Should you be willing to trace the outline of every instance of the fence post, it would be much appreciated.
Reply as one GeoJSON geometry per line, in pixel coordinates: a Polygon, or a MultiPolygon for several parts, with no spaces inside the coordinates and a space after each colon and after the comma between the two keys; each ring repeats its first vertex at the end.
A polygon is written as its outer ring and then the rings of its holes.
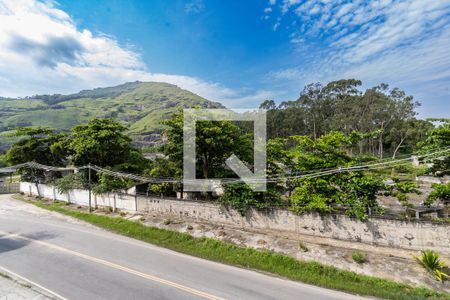
{"type": "Polygon", "coordinates": [[[137,198],[137,194],[136,191],[134,197],[135,195],[135,209],[137,213],[138,210],[138,203],[137,198]]]}
{"type": "Polygon", "coordinates": [[[89,212],[93,211],[92,210],[91,205],[91,167],[89,162],[88,167],[88,178],[89,184],[88,182],[89,194],[89,212]]]}
{"type": "Polygon", "coordinates": [[[9,180],[10,178],[9,183],[9,193],[11,193],[12,179],[12,174],[11,172],[9,178],[10,176],[9,180]]]}

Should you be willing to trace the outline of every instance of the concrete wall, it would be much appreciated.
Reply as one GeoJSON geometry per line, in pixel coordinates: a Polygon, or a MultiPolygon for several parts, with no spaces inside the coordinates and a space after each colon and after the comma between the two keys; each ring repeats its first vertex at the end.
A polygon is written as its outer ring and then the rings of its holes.
{"type": "MultiPolygon", "coordinates": [[[[62,201],[84,205],[89,205],[89,191],[85,190],[72,190],[66,193],[58,193],[57,189],[52,186],[43,184],[33,184],[26,182],[20,182],[20,191],[26,194],[35,195],[39,195],[45,198],[62,201]]],[[[91,199],[91,204],[93,207],[98,206],[106,206],[114,209],[136,210],[136,199],[134,196],[111,193],[98,195],[92,194],[91,199]]]]}
{"type": "Polygon", "coordinates": [[[371,244],[419,250],[425,249],[432,249],[443,253],[450,254],[450,225],[431,222],[407,221],[378,218],[371,218],[365,222],[361,222],[343,215],[330,215],[322,216],[318,214],[309,214],[297,215],[289,211],[281,209],[259,210],[251,208],[244,218],[235,211],[218,206],[212,203],[176,200],[167,200],[156,198],[138,198],[138,209],[144,211],[196,218],[214,223],[225,224],[247,228],[278,230],[299,233],[303,234],[371,244]]]}
{"type": "MultiPolygon", "coordinates": [[[[221,207],[213,203],[196,201],[175,200],[147,197],[136,197],[128,195],[124,196],[113,194],[95,196],[97,205],[115,207],[121,209],[183,217],[189,217],[218,224],[223,224],[247,228],[276,230],[322,237],[393,247],[418,250],[431,249],[450,256],[450,224],[418,221],[407,221],[378,218],[371,218],[365,222],[361,222],[343,215],[332,215],[322,216],[318,214],[309,214],[297,215],[285,210],[276,208],[265,210],[250,209],[245,218],[233,210],[221,207]]],[[[87,191],[74,191],[66,195],[56,194],[56,199],[66,201],[70,198],[70,202],[85,204],[88,196],[87,191]]],[[[39,184],[42,197],[52,198],[53,188],[39,184]]],[[[21,183],[21,192],[37,194],[36,187],[27,183],[21,183]]]]}

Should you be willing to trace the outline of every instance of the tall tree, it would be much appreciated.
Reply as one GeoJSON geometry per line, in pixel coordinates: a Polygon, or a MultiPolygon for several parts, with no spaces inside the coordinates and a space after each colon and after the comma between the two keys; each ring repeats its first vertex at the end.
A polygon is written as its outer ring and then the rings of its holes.
{"type": "Polygon", "coordinates": [[[11,145],[5,156],[6,161],[11,164],[19,164],[34,161],[42,164],[56,166],[62,166],[67,162],[66,157],[67,153],[63,145],[65,136],[64,134],[56,134],[50,128],[40,127],[24,127],[16,130],[12,135],[19,138],[19,141],[11,145]]]}
{"type": "Polygon", "coordinates": [[[116,121],[112,119],[104,118],[94,118],[85,124],[79,125],[72,128],[69,141],[67,146],[70,153],[70,159],[73,165],[81,165],[92,164],[104,167],[113,167],[117,169],[133,172],[137,172],[141,171],[147,167],[147,162],[140,151],[132,146],[131,139],[125,132],[127,128],[116,121]]]}
{"type": "MultiPolygon", "coordinates": [[[[198,178],[203,178],[226,177],[234,174],[224,166],[225,160],[233,154],[237,155],[240,159],[250,164],[253,162],[253,143],[252,136],[244,132],[244,130],[235,123],[228,121],[201,121],[196,123],[196,169],[198,178]]],[[[174,164],[180,169],[182,168],[183,154],[183,114],[181,110],[165,123],[168,127],[166,131],[168,142],[164,147],[164,152],[174,164]]]]}

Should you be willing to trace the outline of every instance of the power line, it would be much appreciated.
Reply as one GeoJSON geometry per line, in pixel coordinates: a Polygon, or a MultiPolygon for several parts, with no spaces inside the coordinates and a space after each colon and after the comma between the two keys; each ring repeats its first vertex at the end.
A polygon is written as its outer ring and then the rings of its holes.
{"type": "MultiPolygon", "coordinates": [[[[270,183],[284,182],[290,180],[306,178],[315,178],[347,172],[355,172],[375,170],[390,168],[408,163],[415,157],[419,159],[427,158],[441,154],[450,152],[450,147],[442,147],[441,150],[416,156],[412,155],[408,157],[400,159],[396,159],[383,162],[378,162],[370,164],[362,164],[358,165],[317,170],[310,170],[300,171],[304,173],[293,176],[278,176],[261,179],[248,180],[248,182],[255,183],[267,182],[270,183]]],[[[6,172],[16,171],[22,168],[40,169],[46,171],[54,171],[58,172],[65,171],[74,171],[86,169],[90,169],[100,173],[119,178],[124,178],[144,183],[181,183],[186,182],[185,180],[173,178],[158,178],[115,171],[94,165],[89,165],[77,167],[57,167],[44,165],[36,162],[29,162],[25,163],[19,164],[0,169],[6,172]]],[[[224,185],[243,181],[239,178],[216,178],[216,180],[221,180],[224,185]]]]}

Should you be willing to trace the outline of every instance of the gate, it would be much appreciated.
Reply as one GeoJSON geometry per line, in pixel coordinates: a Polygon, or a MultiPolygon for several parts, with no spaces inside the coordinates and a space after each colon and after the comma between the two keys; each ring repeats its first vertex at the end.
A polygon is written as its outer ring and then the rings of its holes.
{"type": "Polygon", "coordinates": [[[20,191],[20,183],[0,183],[0,194],[8,194],[19,193],[20,191]]]}

